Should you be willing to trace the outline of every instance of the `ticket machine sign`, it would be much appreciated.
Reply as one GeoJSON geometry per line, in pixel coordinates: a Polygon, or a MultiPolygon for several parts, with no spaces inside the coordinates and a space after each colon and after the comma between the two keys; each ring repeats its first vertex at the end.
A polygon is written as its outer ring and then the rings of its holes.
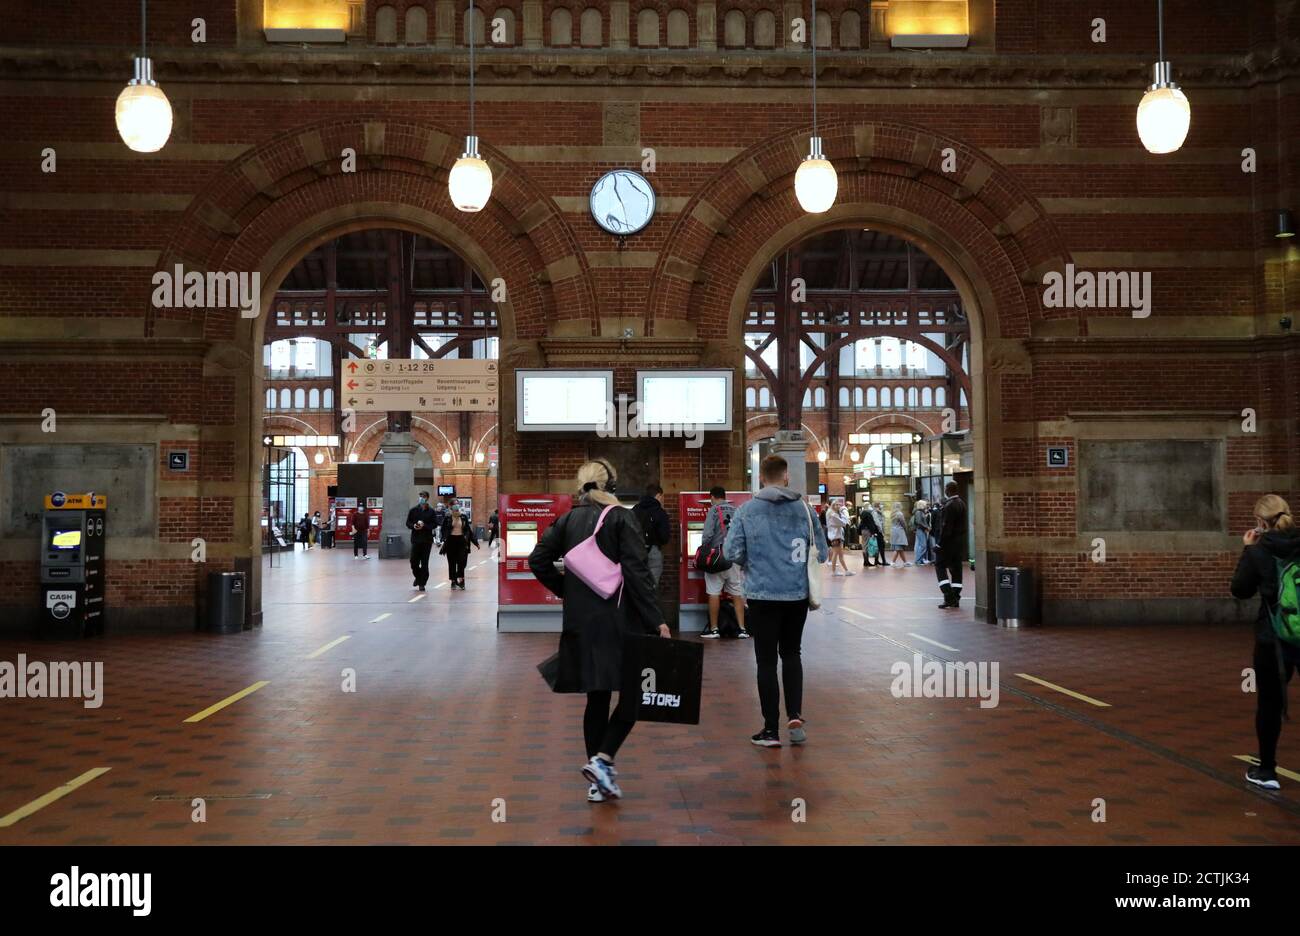
{"type": "MultiPolygon", "coordinates": [[[[701,544],[704,524],[712,504],[710,495],[706,492],[684,492],[678,495],[680,548],[679,579],[679,601],[682,608],[700,607],[707,603],[704,573],[694,569],[692,562],[696,552],[701,544]]],[[[751,492],[727,492],[727,500],[737,507],[752,497],[751,492]]]]}

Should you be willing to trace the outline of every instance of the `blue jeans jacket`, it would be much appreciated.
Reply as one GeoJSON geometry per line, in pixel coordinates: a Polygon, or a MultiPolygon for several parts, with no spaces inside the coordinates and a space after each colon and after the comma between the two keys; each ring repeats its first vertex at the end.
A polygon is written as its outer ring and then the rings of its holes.
{"type": "Polygon", "coordinates": [[[745,573],[744,593],[747,599],[790,601],[808,598],[807,560],[809,515],[819,562],[826,562],[829,555],[825,534],[817,517],[797,493],[787,488],[767,486],[738,508],[730,523],[723,549],[725,558],[741,566],[745,573]]]}

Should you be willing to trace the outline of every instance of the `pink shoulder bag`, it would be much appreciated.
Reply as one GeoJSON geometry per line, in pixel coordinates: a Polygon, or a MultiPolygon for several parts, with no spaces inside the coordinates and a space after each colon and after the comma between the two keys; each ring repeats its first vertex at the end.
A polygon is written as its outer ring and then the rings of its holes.
{"type": "Polygon", "coordinates": [[[599,596],[607,599],[620,589],[624,581],[620,563],[610,560],[599,548],[596,538],[608,513],[618,505],[608,505],[604,509],[592,534],[568,551],[563,558],[566,574],[573,574],[599,596]]]}

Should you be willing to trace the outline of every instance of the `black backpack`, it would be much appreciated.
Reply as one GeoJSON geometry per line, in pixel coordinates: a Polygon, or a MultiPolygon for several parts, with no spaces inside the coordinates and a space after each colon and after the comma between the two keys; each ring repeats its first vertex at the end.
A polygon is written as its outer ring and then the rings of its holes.
{"type": "Polygon", "coordinates": [[[718,630],[720,638],[738,638],[740,634],[740,629],[733,602],[729,600],[720,603],[718,618],[718,630]]]}

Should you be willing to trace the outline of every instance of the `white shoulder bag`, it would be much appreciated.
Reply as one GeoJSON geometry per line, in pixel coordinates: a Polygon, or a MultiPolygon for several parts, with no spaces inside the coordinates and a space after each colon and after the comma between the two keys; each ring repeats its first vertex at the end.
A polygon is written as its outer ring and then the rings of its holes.
{"type": "Polygon", "coordinates": [[[821,606],[823,593],[822,582],[820,574],[819,562],[811,509],[806,501],[803,501],[809,522],[807,550],[807,564],[808,598],[809,608],[813,610],[817,609],[821,606]]]}

